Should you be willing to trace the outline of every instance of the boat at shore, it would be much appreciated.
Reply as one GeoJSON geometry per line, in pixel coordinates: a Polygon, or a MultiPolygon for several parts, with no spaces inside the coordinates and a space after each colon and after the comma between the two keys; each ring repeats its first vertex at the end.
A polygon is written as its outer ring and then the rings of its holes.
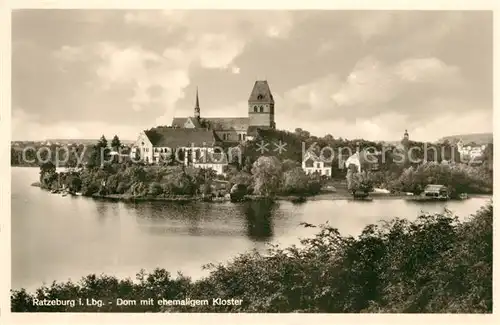
{"type": "Polygon", "coordinates": [[[407,200],[414,201],[424,202],[435,201],[447,201],[451,199],[450,194],[447,187],[443,185],[435,184],[427,185],[421,195],[415,196],[409,196],[407,200]]]}

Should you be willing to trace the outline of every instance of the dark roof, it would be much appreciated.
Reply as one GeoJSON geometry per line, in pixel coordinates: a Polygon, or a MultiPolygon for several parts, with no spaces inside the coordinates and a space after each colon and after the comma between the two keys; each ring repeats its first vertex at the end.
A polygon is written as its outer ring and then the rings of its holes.
{"type": "Polygon", "coordinates": [[[263,81],[256,81],[253,88],[248,101],[254,103],[274,103],[274,100],[269,86],[267,81],[265,80],[263,81]]]}
{"type": "Polygon", "coordinates": [[[212,146],[220,143],[221,141],[213,131],[205,129],[201,129],[191,128],[193,129],[185,128],[157,127],[144,132],[155,148],[156,147],[166,147],[173,148],[193,146],[212,146]]]}
{"type": "Polygon", "coordinates": [[[172,123],[172,127],[184,127],[185,122],[187,121],[187,117],[174,117],[172,123]]]}
{"type": "Polygon", "coordinates": [[[271,129],[271,127],[267,126],[248,126],[247,131],[247,136],[258,136],[260,133],[260,131],[265,130],[271,129]]]}
{"type": "Polygon", "coordinates": [[[196,128],[208,128],[214,130],[227,130],[244,131],[248,128],[249,118],[247,117],[234,117],[220,118],[214,117],[202,118],[199,120],[193,117],[175,117],[172,122],[173,127],[183,128],[187,120],[191,119],[196,128]]]}
{"type": "Polygon", "coordinates": [[[249,122],[249,117],[230,117],[224,118],[210,117],[207,118],[202,118],[202,121],[207,122],[207,127],[214,130],[230,130],[243,131],[247,130],[249,122]]]}
{"type": "Polygon", "coordinates": [[[190,117],[186,119],[186,121],[187,123],[187,120],[191,120],[191,121],[196,128],[201,128],[202,126],[200,122],[200,119],[199,119],[195,117],[190,117]]]}

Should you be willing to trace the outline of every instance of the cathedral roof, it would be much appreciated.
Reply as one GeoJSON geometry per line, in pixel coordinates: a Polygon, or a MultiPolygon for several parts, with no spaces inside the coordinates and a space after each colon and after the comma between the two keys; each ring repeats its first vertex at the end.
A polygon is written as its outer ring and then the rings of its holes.
{"type": "Polygon", "coordinates": [[[191,117],[175,117],[172,122],[173,127],[183,128],[187,120],[191,119],[196,128],[208,128],[212,130],[223,131],[223,130],[246,131],[248,127],[249,121],[249,117],[238,117],[216,118],[218,117],[201,118],[200,121],[198,119],[191,117]]]}
{"type": "Polygon", "coordinates": [[[247,135],[250,136],[255,136],[253,137],[260,135],[262,130],[267,130],[271,129],[270,127],[262,126],[258,126],[252,125],[254,126],[248,126],[247,131],[247,135]]]}
{"type": "Polygon", "coordinates": [[[172,127],[177,127],[181,128],[184,127],[185,122],[187,121],[187,117],[174,117],[172,123],[172,127]]]}
{"type": "Polygon", "coordinates": [[[225,130],[246,131],[249,123],[249,117],[235,117],[221,118],[212,117],[208,118],[201,118],[208,123],[208,128],[215,130],[225,130]]]}
{"type": "Polygon", "coordinates": [[[221,143],[220,138],[212,130],[192,128],[191,129],[185,128],[157,127],[144,132],[154,147],[167,147],[171,148],[188,147],[192,145],[196,147],[209,146],[213,146],[221,143]]]}
{"type": "Polygon", "coordinates": [[[265,80],[263,81],[256,81],[253,88],[248,101],[254,103],[270,103],[268,102],[274,103],[274,100],[269,86],[267,81],[265,80]]]}

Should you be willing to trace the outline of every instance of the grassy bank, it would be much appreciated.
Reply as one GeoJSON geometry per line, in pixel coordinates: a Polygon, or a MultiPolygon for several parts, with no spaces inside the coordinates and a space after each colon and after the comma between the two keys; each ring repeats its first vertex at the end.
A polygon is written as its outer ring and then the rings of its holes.
{"type": "Polygon", "coordinates": [[[213,312],[301,312],[324,313],[376,312],[399,313],[492,313],[493,207],[489,204],[465,222],[449,214],[423,215],[413,222],[396,218],[390,222],[367,226],[357,238],[343,236],[335,229],[327,225],[320,226],[315,237],[303,240],[301,246],[284,248],[273,246],[264,254],[255,251],[239,255],[227,263],[209,266],[210,275],[197,281],[181,275],[174,277],[162,268],[149,273],[139,272],[136,279],[120,279],[105,275],[89,275],[78,282],[55,283],[41,287],[32,293],[22,290],[11,291],[12,311],[17,312],[213,312]],[[188,305],[162,306],[157,302],[165,298],[185,302],[186,298],[209,301],[207,305],[192,306],[188,305]],[[76,306],[38,306],[35,300],[77,300],[76,306]],[[214,298],[241,300],[241,304],[213,305],[214,298]],[[117,299],[138,301],[136,305],[117,305],[117,299]],[[86,304],[87,299],[102,300],[102,307],[86,304]],[[140,305],[139,300],[153,298],[153,305],[140,305]]]}

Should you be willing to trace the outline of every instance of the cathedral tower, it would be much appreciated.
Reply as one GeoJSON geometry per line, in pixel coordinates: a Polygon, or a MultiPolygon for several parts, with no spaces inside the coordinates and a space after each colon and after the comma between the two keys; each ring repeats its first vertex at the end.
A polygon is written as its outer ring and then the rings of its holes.
{"type": "Polygon", "coordinates": [[[200,118],[200,109],[199,102],[198,91],[198,87],[196,90],[196,101],[194,111],[194,117],[198,119],[200,118]]]}
{"type": "Polygon", "coordinates": [[[264,128],[275,128],[274,113],[274,100],[270,89],[267,81],[265,80],[263,81],[256,81],[253,88],[249,98],[248,103],[249,126],[259,127],[264,128]]]}

